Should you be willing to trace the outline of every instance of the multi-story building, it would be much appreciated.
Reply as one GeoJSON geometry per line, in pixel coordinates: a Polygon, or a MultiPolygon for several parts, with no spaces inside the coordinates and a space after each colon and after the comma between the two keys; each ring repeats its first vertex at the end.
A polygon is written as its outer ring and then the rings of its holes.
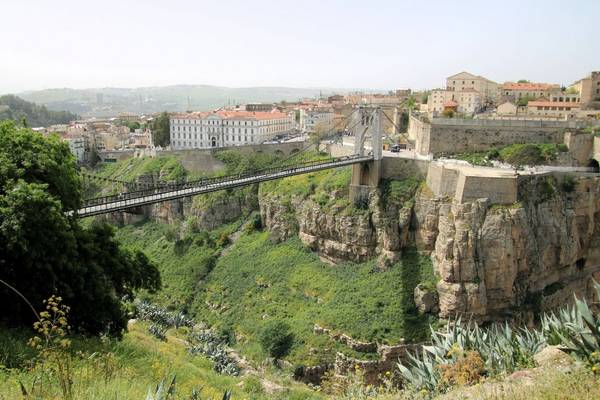
{"type": "Polygon", "coordinates": [[[86,140],[86,136],[69,136],[65,138],[69,146],[71,152],[79,163],[83,162],[85,160],[86,140]]]}
{"type": "Polygon", "coordinates": [[[219,110],[214,112],[198,112],[173,114],[170,119],[170,141],[172,149],[187,149],[236,146],[254,144],[259,144],[281,134],[289,132],[292,128],[293,120],[292,115],[276,111],[266,112],[234,111],[219,110]]]}
{"type": "Polygon", "coordinates": [[[301,118],[300,124],[303,131],[307,133],[321,132],[321,133],[330,131],[334,125],[334,114],[331,110],[327,109],[313,109],[301,114],[300,118],[301,118]]]}
{"type": "Polygon", "coordinates": [[[594,101],[600,102],[600,71],[594,71],[588,76],[574,83],[572,86],[577,92],[580,96],[580,100],[583,106],[586,107],[590,105],[594,101]]]}
{"type": "Polygon", "coordinates": [[[428,97],[428,105],[427,110],[430,112],[440,113],[444,111],[448,102],[453,101],[457,103],[457,111],[461,113],[472,114],[479,112],[483,106],[482,101],[482,97],[480,93],[472,89],[468,89],[457,91],[446,90],[440,89],[432,90],[432,91],[428,97]]]}
{"type": "Polygon", "coordinates": [[[465,71],[459,73],[446,78],[446,90],[457,92],[473,90],[479,93],[482,103],[487,104],[487,103],[492,104],[497,102],[499,98],[499,85],[495,82],[488,79],[482,76],[475,75],[465,71]]]}
{"type": "Polygon", "coordinates": [[[501,87],[501,92],[503,97],[517,102],[521,98],[531,98],[535,99],[542,98],[549,98],[553,95],[559,94],[561,91],[560,85],[556,84],[538,83],[524,82],[520,83],[510,82],[506,82],[501,87]]]}

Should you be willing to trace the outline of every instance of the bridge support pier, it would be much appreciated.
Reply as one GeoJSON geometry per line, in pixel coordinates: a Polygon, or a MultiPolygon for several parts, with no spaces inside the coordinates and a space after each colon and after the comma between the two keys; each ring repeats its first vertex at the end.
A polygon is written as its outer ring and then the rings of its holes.
{"type": "Polygon", "coordinates": [[[364,206],[368,199],[369,193],[378,187],[381,176],[382,144],[382,116],[380,108],[366,107],[360,107],[356,114],[354,127],[355,145],[354,147],[355,155],[365,155],[365,142],[370,137],[371,150],[373,157],[373,161],[352,165],[352,176],[349,191],[350,200],[356,205],[360,204],[364,206]]]}

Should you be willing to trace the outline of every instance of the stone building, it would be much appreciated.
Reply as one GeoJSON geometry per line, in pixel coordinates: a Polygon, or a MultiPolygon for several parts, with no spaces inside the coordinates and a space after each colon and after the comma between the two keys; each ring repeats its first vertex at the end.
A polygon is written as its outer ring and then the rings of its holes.
{"type": "Polygon", "coordinates": [[[432,112],[440,113],[444,111],[446,107],[445,105],[450,102],[457,102],[457,110],[459,113],[472,114],[479,112],[483,106],[482,101],[482,97],[479,92],[472,89],[468,89],[457,91],[438,89],[432,91],[428,98],[428,112],[434,113],[432,112]]]}
{"type": "Polygon", "coordinates": [[[224,147],[257,144],[270,140],[275,136],[289,132],[293,126],[293,116],[279,111],[264,112],[234,111],[219,110],[214,112],[198,112],[173,114],[170,119],[170,131],[171,147],[175,150],[201,148],[224,147]]]}
{"type": "Polygon", "coordinates": [[[580,96],[580,100],[584,107],[589,107],[593,101],[600,102],[600,71],[594,71],[588,76],[574,83],[572,86],[577,92],[580,96]]]}
{"type": "Polygon", "coordinates": [[[464,71],[446,78],[446,90],[450,91],[461,92],[472,90],[477,92],[481,95],[482,103],[496,103],[499,97],[498,84],[482,76],[475,75],[464,71]]]}
{"type": "Polygon", "coordinates": [[[545,98],[549,98],[553,95],[559,94],[561,91],[560,85],[556,84],[538,83],[524,82],[520,83],[510,82],[505,82],[501,87],[501,93],[503,98],[514,101],[517,101],[521,98],[526,97],[536,99],[543,97],[545,98]]]}
{"type": "Polygon", "coordinates": [[[529,101],[527,105],[527,114],[533,116],[561,118],[572,118],[576,116],[581,104],[576,102],[555,101],[541,100],[537,100],[533,101],[529,101]]]}

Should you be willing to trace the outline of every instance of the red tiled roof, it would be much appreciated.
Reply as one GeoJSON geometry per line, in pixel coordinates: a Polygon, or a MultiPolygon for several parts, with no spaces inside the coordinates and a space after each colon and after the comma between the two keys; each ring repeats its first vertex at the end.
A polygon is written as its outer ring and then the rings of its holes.
{"type": "Polygon", "coordinates": [[[563,107],[580,108],[582,104],[575,102],[563,102],[541,101],[529,101],[527,105],[529,106],[527,107],[563,107]]]}
{"type": "Polygon", "coordinates": [[[544,90],[557,89],[561,87],[557,84],[537,83],[525,83],[505,82],[502,86],[502,90],[522,90],[537,91],[544,90]]]}
{"type": "Polygon", "coordinates": [[[443,107],[458,107],[458,103],[452,100],[449,100],[443,103],[443,107]]]}
{"type": "Polygon", "coordinates": [[[203,112],[181,113],[176,113],[172,115],[173,118],[190,119],[204,119],[212,115],[216,115],[222,119],[229,120],[262,120],[283,119],[288,117],[286,113],[278,112],[280,111],[262,112],[238,111],[221,110],[213,112],[203,112]]]}

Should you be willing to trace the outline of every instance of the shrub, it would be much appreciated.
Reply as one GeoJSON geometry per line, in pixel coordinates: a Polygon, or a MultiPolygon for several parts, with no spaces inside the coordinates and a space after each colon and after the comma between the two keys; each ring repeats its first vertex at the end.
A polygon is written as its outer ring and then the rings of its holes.
{"type": "Polygon", "coordinates": [[[271,321],[264,326],[259,338],[260,343],[264,351],[272,357],[278,359],[283,357],[289,353],[294,341],[294,337],[288,324],[282,321],[271,321]]]}
{"type": "Polygon", "coordinates": [[[563,181],[561,185],[562,189],[566,192],[569,193],[575,190],[576,183],[575,179],[571,176],[566,176],[563,181]]]}
{"type": "Polygon", "coordinates": [[[480,381],[485,371],[484,363],[480,355],[475,351],[470,351],[464,352],[458,348],[456,350],[459,354],[457,361],[453,364],[446,364],[440,365],[441,373],[441,384],[447,386],[453,386],[457,385],[461,386],[474,384],[480,381]]]}

